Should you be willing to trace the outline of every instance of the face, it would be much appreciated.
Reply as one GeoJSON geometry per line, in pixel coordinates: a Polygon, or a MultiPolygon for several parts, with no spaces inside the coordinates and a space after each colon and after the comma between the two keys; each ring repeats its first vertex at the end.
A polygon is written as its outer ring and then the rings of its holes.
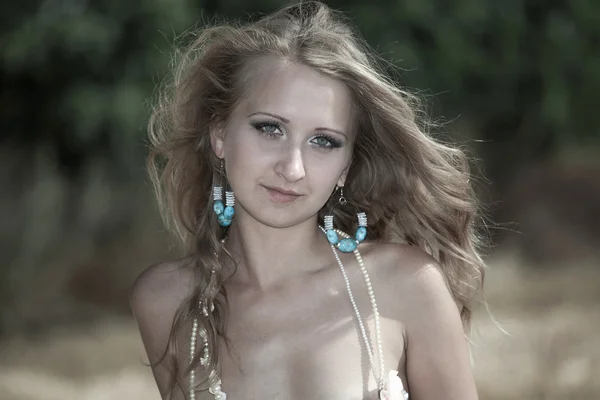
{"type": "Polygon", "coordinates": [[[336,185],[343,186],[351,158],[353,141],[350,92],[344,84],[303,65],[272,60],[262,60],[255,66],[248,92],[232,113],[223,129],[216,128],[211,131],[211,142],[216,156],[225,160],[227,179],[236,197],[236,218],[246,214],[265,224],[276,227],[290,226],[313,218],[327,201],[336,185]]]}

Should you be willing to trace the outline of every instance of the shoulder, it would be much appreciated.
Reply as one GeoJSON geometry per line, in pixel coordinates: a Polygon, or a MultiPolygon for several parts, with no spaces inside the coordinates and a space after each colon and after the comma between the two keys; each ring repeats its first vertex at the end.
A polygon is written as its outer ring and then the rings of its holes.
{"type": "Polygon", "coordinates": [[[174,318],[181,305],[193,292],[194,269],[190,259],[186,258],[178,260],[163,262],[150,266],[137,277],[130,290],[130,306],[150,360],[155,362],[162,353],[169,339],[174,318]]]}
{"type": "Polygon", "coordinates": [[[397,313],[407,327],[416,323],[424,318],[436,318],[436,314],[452,309],[459,311],[454,301],[445,275],[440,264],[420,247],[404,244],[378,242],[371,245],[368,257],[372,260],[377,282],[381,289],[381,299],[390,305],[397,313]]]}
{"type": "MultiPolygon", "coordinates": [[[[162,396],[166,398],[172,377],[171,373],[174,360],[165,358],[172,331],[174,319],[183,302],[190,296],[193,290],[194,266],[189,258],[163,262],[151,266],[144,270],[135,280],[130,290],[130,306],[139,330],[143,345],[152,368],[152,371],[162,396]]],[[[183,349],[190,343],[185,342],[186,338],[182,331],[175,333],[183,349]]],[[[176,390],[175,398],[183,398],[183,394],[176,390]]],[[[174,361],[180,364],[181,358],[174,361]]],[[[191,330],[190,325],[185,328],[191,330]]]]}
{"type": "Polygon", "coordinates": [[[193,282],[193,267],[190,258],[183,258],[181,259],[162,262],[155,264],[147,268],[136,278],[131,287],[130,292],[130,305],[134,313],[142,312],[150,306],[154,305],[161,308],[167,308],[174,303],[180,304],[183,300],[191,294],[193,282]]]}
{"type": "Polygon", "coordinates": [[[420,248],[407,245],[379,243],[371,249],[372,254],[378,253],[376,272],[384,278],[377,276],[377,282],[382,289],[382,310],[402,324],[407,356],[406,367],[408,382],[413,398],[477,399],[475,386],[470,367],[469,350],[458,307],[452,296],[444,271],[436,260],[420,248]]]}
{"type": "Polygon", "coordinates": [[[379,242],[371,244],[368,254],[373,263],[378,275],[382,276],[392,283],[409,285],[420,290],[430,290],[429,286],[432,284],[441,284],[446,285],[446,279],[440,265],[434,258],[419,247],[406,244],[379,242]]]}

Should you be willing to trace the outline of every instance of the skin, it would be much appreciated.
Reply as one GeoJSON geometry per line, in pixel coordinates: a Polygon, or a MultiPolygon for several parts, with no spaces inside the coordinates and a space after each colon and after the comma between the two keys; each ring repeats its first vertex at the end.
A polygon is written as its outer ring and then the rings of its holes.
{"type": "MultiPolygon", "coordinates": [[[[225,160],[228,180],[236,195],[236,213],[226,245],[239,261],[236,273],[225,282],[230,308],[226,334],[231,340],[230,350],[221,343],[223,389],[231,399],[377,399],[377,387],[338,266],[323,233],[317,227],[317,212],[331,195],[336,185],[343,186],[351,157],[353,140],[350,92],[343,84],[304,66],[264,59],[252,80],[254,84],[223,127],[216,127],[210,135],[216,156],[225,160]],[[265,186],[293,190],[303,195],[290,203],[276,202],[265,186]],[[341,146],[329,149],[329,139],[318,138],[324,132],[341,146]],[[260,125],[266,122],[279,122],[280,127],[260,125]]],[[[413,400],[449,399],[477,399],[467,345],[457,307],[450,294],[443,273],[433,259],[416,247],[366,241],[359,248],[369,271],[379,308],[386,371],[396,369],[413,400]]],[[[174,313],[186,296],[190,295],[193,271],[178,261],[151,266],[136,280],[131,293],[131,303],[149,359],[157,361],[165,347],[174,313]]],[[[363,278],[353,254],[340,254],[349,276],[355,299],[373,343],[374,339],[373,316],[363,278]]],[[[180,335],[182,368],[188,360],[190,325],[180,335]]],[[[165,366],[159,365],[152,369],[159,388],[164,394],[167,376],[165,366]]],[[[197,399],[213,399],[208,392],[198,392],[197,399]]],[[[184,399],[179,391],[174,399],[184,399]]]]}

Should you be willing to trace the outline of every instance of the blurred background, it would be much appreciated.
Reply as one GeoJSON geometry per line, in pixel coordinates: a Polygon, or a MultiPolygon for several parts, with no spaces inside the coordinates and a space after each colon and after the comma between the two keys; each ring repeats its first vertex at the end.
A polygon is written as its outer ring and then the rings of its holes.
{"type": "MultiPolygon", "coordinates": [[[[191,28],[226,18],[248,19],[250,14],[271,12],[287,2],[274,0],[95,0],[22,0],[0,4],[1,91],[0,107],[0,400],[46,400],[159,399],[128,306],[128,290],[133,280],[147,265],[178,255],[160,222],[150,186],[145,175],[146,129],[150,103],[156,87],[168,71],[175,39],[191,28]]],[[[494,245],[488,255],[487,294],[493,318],[483,308],[475,318],[473,338],[474,365],[481,399],[600,399],[600,284],[600,221],[600,2],[593,0],[338,0],[325,3],[347,13],[368,41],[383,57],[400,67],[398,82],[425,97],[432,116],[445,122],[440,131],[479,158],[474,171],[490,223],[488,227],[494,245]]]]}

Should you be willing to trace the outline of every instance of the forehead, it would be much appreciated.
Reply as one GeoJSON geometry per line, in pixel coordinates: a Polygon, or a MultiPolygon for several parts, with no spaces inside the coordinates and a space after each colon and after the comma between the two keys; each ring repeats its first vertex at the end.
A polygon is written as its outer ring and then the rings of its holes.
{"type": "Polygon", "coordinates": [[[242,112],[247,114],[259,111],[273,113],[290,120],[291,124],[303,124],[327,127],[349,133],[351,124],[351,115],[352,97],[350,91],[344,83],[324,75],[310,67],[296,63],[270,59],[262,59],[255,63],[248,77],[250,79],[247,92],[239,106],[242,112]]]}

